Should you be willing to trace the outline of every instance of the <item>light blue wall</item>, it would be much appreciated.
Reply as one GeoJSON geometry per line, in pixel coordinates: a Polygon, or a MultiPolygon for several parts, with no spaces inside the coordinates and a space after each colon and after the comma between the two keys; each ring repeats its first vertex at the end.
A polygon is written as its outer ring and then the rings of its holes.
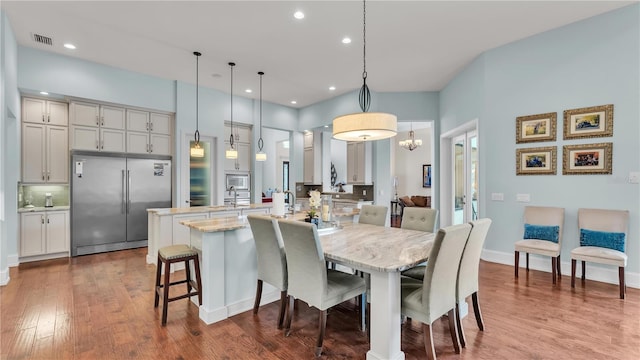
{"type": "Polygon", "coordinates": [[[493,218],[493,225],[486,244],[486,249],[512,254],[514,241],[522,236],[522,214],[525,203],[515,202],[516,193],[531,194],[531,205],[565,207],[565,227],[562,251],[563,261],[568,263],[570,250],[578,245],[577,208],[630,209],[631,219],[627,244],[628,271],[638,274],[640,267],[639,223],[640,194],[639,185],[627,183],[628,172],[640,170],[640,121],[639,101],[640,97],[640,50],[639,5],[633,5],[494,49],[478,58],[441,92],[441,124],[443,132],[478,117],[481,160],[480,179],[486,199],[490,193],[504,193],[505,201],[501,202],[486,200],[480,215],[493,218]],[[563,141],[563,110],[614,103],[614,137],[563,141]],[[562,145],[613,142],[613,175],[562,175],[562,145]],[[558,146],[557,176],[515,176],[515,148],[535,147],[540,146],[558,146]],[[515,145],[515,117],[520,116],[557,111],[557,141],[515,145]]]}

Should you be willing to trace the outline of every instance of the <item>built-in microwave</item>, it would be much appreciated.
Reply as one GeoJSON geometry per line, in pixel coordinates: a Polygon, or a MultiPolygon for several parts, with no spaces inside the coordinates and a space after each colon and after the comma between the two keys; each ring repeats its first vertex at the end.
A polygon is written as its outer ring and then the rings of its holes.
{"type": "Polygon", "coordinates": [[[232,186],[237,190],[250,190],[250,175],[247,173],[226,173],[226,190],[230,189],[232,186]]]}

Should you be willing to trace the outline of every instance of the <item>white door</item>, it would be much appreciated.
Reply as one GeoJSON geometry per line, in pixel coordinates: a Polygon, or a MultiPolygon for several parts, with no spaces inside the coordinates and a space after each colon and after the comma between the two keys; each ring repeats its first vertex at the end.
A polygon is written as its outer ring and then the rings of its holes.
{"type": "Polygon", "coordinates": [[[183,166],[182,170],[183,176],[181,190],[182,198],[184,202],[180,205],[189,207],[214,205],[214,185],[215,173],[214,160],[216,157],[213,152],[215,148],[214,138],[209,136],[200,136],[200,145],[204,150],[204,157],[198,158],[190,156],[190,149],[194,144],[193,134],[185,134],[183,140],[183,166]]]}
{"type": "Polygon", "coordinates": [[[452,182],[451,187],[452,215],[451,213],[452,224],[461,224],[477,219],[478,203],[478,153],[477,134],[475,130],[466,132],[452,138],[451,144],[452,182]]]}

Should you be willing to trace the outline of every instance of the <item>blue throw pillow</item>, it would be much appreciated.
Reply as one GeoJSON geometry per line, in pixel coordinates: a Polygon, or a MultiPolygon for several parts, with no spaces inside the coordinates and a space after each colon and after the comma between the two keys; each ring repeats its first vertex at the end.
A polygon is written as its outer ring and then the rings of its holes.
{"type": "Polygon", "coordinates": [[[596,231],[592,230],[584,229],[580,229],[580,246],[594,246],[608,248],[623,252],[625,251],[625,233],[609,232],[596,231]]]}
{"type": "Polygon", "coordinates": [[[550,242],[558,243],[559,237],[559,226],[547,226],[526,224],[524,226],[524,239],[534,239],[552,241],[550,242]]]}

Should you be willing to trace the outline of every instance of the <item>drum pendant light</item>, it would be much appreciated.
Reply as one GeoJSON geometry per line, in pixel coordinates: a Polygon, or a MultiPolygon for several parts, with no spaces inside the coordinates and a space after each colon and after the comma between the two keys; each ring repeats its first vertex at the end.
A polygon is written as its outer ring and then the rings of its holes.
{"type": "Polygon", "coordinates": [[[260,77],[260,103],[259,107],[260,131],[260,136],[258,142],[258,151],[256,154],[256,161],[266,161],[267,159],[267,154],[263,151],[263,147],[264,143],[262,137],[262,78],[264,74],[265,73],[260,71],[258,74],[260,77]]]}
{"type": "Polygon", "coordinates": [[[234,146],[233,123],[233,68],[236,64],[232,62],[227,63],[230,67],[230,85],[231,83],[230,90],[230,118],[231,126],[230,124],[231,132],[229,141],[230,145],[228,151],[227,149],[224,156],[228,159],[237,159],[238,155],[238,152],[234,146]]]}
{"type": "Polygon", "coordinates": [[[201,55],[201,53],[197,51],[193,53],[196,57],[196,129],[194,135],[194,145],[190,149],[190,156],[200,158],[204,157],[204,148],[201,147],[200,142],[200,135],[198,125],[198,112],[199,108],[198,104],[199,96],[198,87],[199,89],[199,84],[198,80],[199,76],[198,72],[199,66],[199,58],[201,55]]]}

